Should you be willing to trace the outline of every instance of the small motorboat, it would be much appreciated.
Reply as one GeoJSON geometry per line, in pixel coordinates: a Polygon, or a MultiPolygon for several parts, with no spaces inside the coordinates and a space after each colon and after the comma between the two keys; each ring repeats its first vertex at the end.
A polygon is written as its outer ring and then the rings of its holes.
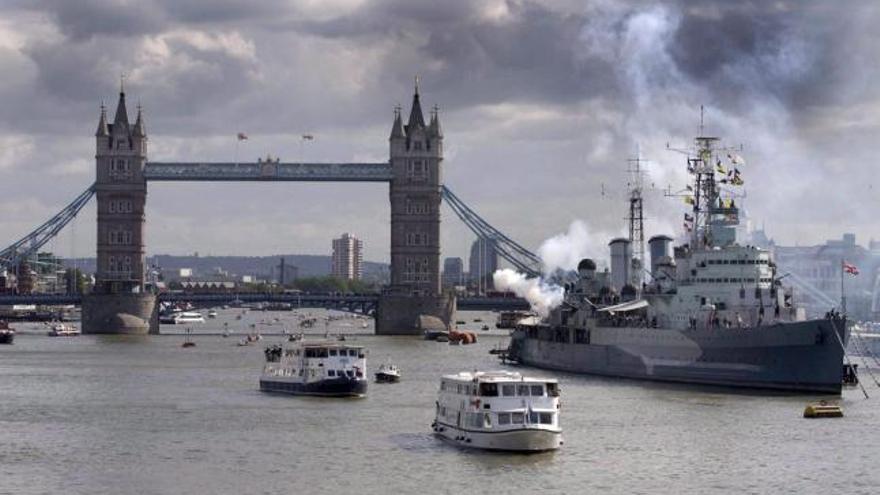
{"type": "Polygon", "coordinates": [[[488,325],[484,324],[481,328],[481,330],[486,331],[490,330],[490,327],[488,325]]]}
{"type": "Polygon", "coordinates": [[[15,330],[9,326],[6,321],[0,321],[0,344],[13,344],[14,339],[15,335],[15,330]]]}
{"type": "Polygon", "coordinates": [[[457,320],[456,323],[456,325],[465,325],[466,323],[466,321],[462,320],[457,320]]]}
{"type": "Polygon", "coordinates": [[[207,313],[207,317],[212,319],[217,317],[218,313],[216,310],[211,310],[207,313]]]}
{"type": "Polygon", "coordinates": [[[382,364],[375,374],[375,379],[377,383],[394,383],[399,381],[401,377],[400,368],[393,364],[382,364]]]}

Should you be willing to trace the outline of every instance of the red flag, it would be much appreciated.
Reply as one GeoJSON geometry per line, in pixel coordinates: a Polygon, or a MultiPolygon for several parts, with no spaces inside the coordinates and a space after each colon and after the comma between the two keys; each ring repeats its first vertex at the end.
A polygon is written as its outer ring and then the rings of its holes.
{"type": "Polygon", "coordinates": [[[858,275],[859,271],[857,267],[856,266],[845,261],[843,261],[843,271],[849,274],[854,275],[858,275]]]}
{"type": "Polygon", "coordinates": [[[248,136],[244,133],[243,132],[239,132],[237,135],[237,139],[240,141],[244,140],[248,140],[248,136]]]}

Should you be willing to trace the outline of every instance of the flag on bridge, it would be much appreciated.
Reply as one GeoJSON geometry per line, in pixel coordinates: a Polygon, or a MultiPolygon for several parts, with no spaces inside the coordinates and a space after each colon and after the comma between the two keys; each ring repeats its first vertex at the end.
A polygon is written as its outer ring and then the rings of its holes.
{"type": "Polygon", "coordinates": [[[237,139],[240,141],[244,140],[248,140],[248,136],[244,133],[243,132],[239,132],[237,135],[237,139]]]}
{"type": "Polygon", "coordinates": [[[854,276],[859,274],[859,270],[856,266],[845,261],[843,261],[842,264],[843,270],[844,272],[854,276]]]}

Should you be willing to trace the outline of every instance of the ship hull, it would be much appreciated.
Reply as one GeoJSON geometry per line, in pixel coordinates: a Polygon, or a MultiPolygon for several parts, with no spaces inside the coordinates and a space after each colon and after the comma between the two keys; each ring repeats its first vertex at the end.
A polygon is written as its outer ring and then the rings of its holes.
{"type": "Polygon", "coordinates": [[[360,397],[365,395],[367,390],[367,381],[362,379],[361,380],[349,379],[330,379],[306,383],[295,382],[281,379],[265,378],[261,378],[260,383],[260,391],[293,395],[319,396],[326,397],[360,397]]]}
{"type": "Polygon", "coordinates": [[[840,394],[842,383],[843,345],[848,338],[845,321],[825,319],[749,328],[730,328],[684,331],[665,329],[619,327],[591,329],[582,343],[576,343],[558,330],[544,327],[515,331],[508,358],[525,365],[568,372],[648,380],[788,391],[806,393],[840,394]]]}
{"type": "Polygon", "coordinates": [[[458,427],[437,421],[434,426],[435,434],[444,440],[462,447],[511,452],[543,452],[558,449],[562,444],[562,434],[561,430],[531,428],[525,428],[502,431],[477,431],[458,427]]]}

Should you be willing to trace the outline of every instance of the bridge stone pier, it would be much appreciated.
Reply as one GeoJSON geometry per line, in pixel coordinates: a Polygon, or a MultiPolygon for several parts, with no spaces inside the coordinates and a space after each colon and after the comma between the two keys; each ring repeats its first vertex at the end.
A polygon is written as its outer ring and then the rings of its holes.
{"type": "Polygon", "coordinates": [[[134,124],[129,123],[124,93],[121,89],[113,123],[107,123],[106,111],[102,106],[96,137],[96,182],[94,188],[97,199],[97,266],[95,290],[82,299],[83,333],[158,333],[158,309],[156,296],[146,291],[144,223],[147,182],[164,181],[329,181],[388,182],[391,216],[391,283],[382,292],[376,313],[376,333],[381,334],[419,334],[424,321],[440,322],[447,327],[451,324],[456,308],[455,296],[442,293],[440,281],[440,208],[443,191],[442,179],[443,137],[436,106],[430,115],[430,122],[426,124],[417,85],[409,117],[405,126],[399,108],[395,110],[390,139],[390,160],[382,163],[285,163],[270,160],[253,163],[160,163],[147,161],[147,138],[144,119],[139,106],[134,124]]]}

